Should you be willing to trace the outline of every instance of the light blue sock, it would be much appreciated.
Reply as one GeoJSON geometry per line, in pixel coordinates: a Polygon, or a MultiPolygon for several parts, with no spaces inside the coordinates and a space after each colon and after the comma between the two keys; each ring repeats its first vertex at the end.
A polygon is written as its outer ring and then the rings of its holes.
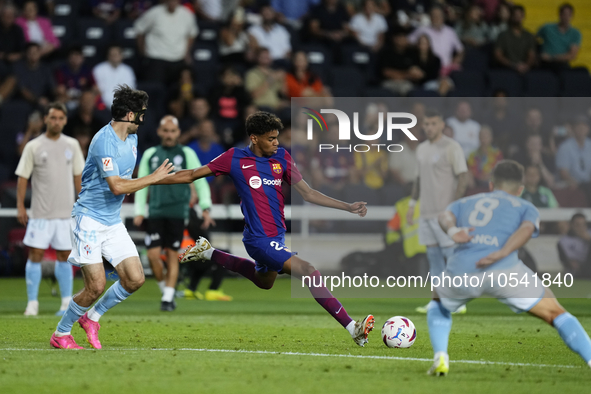
{"type": "Polygon", "coordinates": [[[61,333],[69,333],[73,325],[90,307],[83,307],[79,305],[72,299],[69,304],[68,308],[62,317],[57,327],[57,331],[61,333]]]}
{"type": "Polygon", "coordinates": [[[42,268],[41,263],[34,263],[27,259],[25,270],[27,293],[28,301],[37,301],[38,299],[39,286],[41,281],[42,275],[42,268]]]}
{"type": "Polygon", "coordinates": [[[447,353],[449,336],[451,330],[452,322],[451,313],[440,304],[442,303],[435,301],[431,301],[427,307],[427,319],[429,330],[429,334],[434,353],[442,352],[447,353]]]}
{"type": "Polygon", "coordinates": [[[427,255],[431,277],[440,276],[443,272],[445,268],[445,256],[441,248],[437,246],[438,247],[427,247],[427,255]]]}
{"type": "Polygon", "coordinates": [[[554,319],[553,324],[556,329],[563,340],[570,349],[580,355],[587,364],[591,361],[591,342],[590,338],[576,317],[567,312],[565,312],[554,319]]]}
{"type": "Polygon", "coordinates": [[[62,298],[68,297],[72,297],[73,281],[73,274],[72,267],[69,263],[65,262],[56,261],[54,270],[54,274],[58,282],[60,290],[60,294],[62,298]]]}
{"type": "MultiPolygon", "coordinates": [[[[113,284],[97,302],[93,308],[93,315],[95,311],[100,317],[108,310],[112,308],[130,296],[132,293],[127,292],[123,287],[119,280],[113,284]]],[[[94,316],[91,316],[89,312],[89,317],[94,320],[95,320],[94,316]]]]}

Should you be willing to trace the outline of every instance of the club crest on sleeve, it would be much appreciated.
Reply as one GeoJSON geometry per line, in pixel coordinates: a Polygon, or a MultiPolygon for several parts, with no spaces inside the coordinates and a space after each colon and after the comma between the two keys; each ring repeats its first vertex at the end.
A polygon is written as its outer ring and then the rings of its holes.
{"type": "Polygon", "coordinates": [[[274,173],[279,174],[283,171],[280,163],[272,163],[272,169],[274,173]]]}
{"type": "Polygon", "coordinates": [[[103,171],[107,172],[110,171],[114,171],[113,160],[112,158],[102,158],[103,170],[103,171]]]}

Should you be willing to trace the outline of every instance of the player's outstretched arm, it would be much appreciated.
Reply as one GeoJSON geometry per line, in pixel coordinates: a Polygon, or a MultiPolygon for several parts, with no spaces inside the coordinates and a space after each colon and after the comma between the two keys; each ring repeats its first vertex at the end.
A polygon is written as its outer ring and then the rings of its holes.
{"type": "Polygon", "coordinates": [[[207,165],[205,165],[196,169],[188,170],[182,170],[169,175],[168,177],[162,179],[155,184],[159,185],[168,184],[188,184],[193,182],[198,179],[214,175],[207,165]]]}
{"type": "Polygon", "coordinates": [[[474,237],[470,235],[469,236],[469,232],[474,230],[474,228],[459,228],[456,226],[457,220],[455,216],[452,212],[448,211],[443,211],[438,217],[439,224],[443,231],[447,233],[452,239],[456,243],[465,243],[470,241],[474,237]]]}
{"type": "Polygon", "coordinates": [[[494,252],[478,261],[476,265],[479,268],[484,268],[503,258],[507,257],[508,255],[524,246],[531,237],[536,229],[536,226],[531,221],[524,221],[518,229],[511,236],[499,251],[494,252]]]}
{"type": "Polygon", "coordinates": [[[302,180],[292,186],[300,193],[305,201],[318,205],[347,211],[352,213],[357,214],[361,217],[365,216],[367,212],[366,202],[357,202],[350,204],[325,195],[312,188],[303,180],[302,180]]]}
{"type": "Polygon", "coordinates": [[[156,183],[172,175],[171,172],[174,168],[174,164],[169,162],[167,158],[153,173],[143,177],[135,179],[123,179],[116,175],[105,178],[112,193],[116,195],[120,195],[134,193],[146,187],[156,183]]]}

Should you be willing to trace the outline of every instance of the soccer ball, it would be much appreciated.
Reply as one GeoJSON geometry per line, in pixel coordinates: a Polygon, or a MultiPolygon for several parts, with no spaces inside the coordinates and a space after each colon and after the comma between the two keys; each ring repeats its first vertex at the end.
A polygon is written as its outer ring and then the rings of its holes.
{"type": "Polygon", "coordinates": [[[416,330],[412,321],[406,317],[400,316],[395,316],[388,319],[384,324],[381,331],[382,338],[385,345],[391,348],[408,348],[412,346],[416,339],[416,330]]]}

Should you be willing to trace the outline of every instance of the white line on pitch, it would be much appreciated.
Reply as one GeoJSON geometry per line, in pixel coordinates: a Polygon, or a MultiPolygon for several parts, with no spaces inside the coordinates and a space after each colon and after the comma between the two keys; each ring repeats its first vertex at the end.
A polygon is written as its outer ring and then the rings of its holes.
{"type": "MultiPolygon", "coordinates": [[[[371,359],[387,360],[410,361],[432,362],[434,359],[424,358],[403,357],[389,356],[361,355],[341,354],[310,353],[290,352],[259,351],[253,350],[216,349],[196,348],[127,348],[123,349],[102,349],[102,351],[187,351],[202,352],[225,353],[260,354],[271,355],[301,356],[316,357],[327,357],[348,358],[371,359]]],[[[518,366],[531,367],[575,368],[579,368],[581,366],[526,363],[504,362],[480,360],[450,360],[450,363],[485,365],[518,366]]],[[[5,351],[54,351],[57,349],[36,349],[0,348],[0,352],[5,351]]]]}

